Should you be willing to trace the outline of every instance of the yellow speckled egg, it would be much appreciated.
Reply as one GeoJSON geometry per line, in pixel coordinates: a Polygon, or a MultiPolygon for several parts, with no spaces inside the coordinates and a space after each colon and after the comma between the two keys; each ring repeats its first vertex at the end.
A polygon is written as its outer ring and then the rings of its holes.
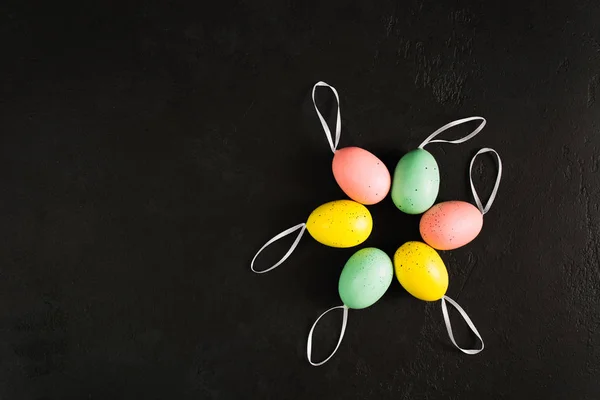
{"type": "Polygon", "coordinates": [[[373,223],[371,215],[367,208],[363,205],[354,201],[348,200],[338,200],[323,204],[314,210],[310,215],[306,224],[306,228],[313,238],[323,244],[331,247],[346,248],[358,245],[366,240],[369,236],[372,230],[373,223]]]}
{"type": "Polygon", "coordinates": [[[444,295],[448,287],[448,275],[446,267],[439,255],[433,248],[426,244],[421,242],[412,241],[404,244],[397,250],[394,256],[394,264],[396,276],[401,285],[412,295],[419,299],[427,301],[435,301],[441,299],[444,295]]]}

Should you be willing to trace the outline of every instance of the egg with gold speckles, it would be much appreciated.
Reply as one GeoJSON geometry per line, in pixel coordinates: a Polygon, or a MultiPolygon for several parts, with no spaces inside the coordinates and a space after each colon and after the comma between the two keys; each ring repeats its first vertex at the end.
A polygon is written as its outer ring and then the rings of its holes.
{"type": "Polygon", "coordinates": [[[341,300],[347,307],[355,309],[362,309],[371,306],[383,296],[391,284],[393,277],[393,265],[391,260],[387,254],[381,250],[376,248],[365,248],[358,251],[351,256],[346,263],[341,273],[339,281],[338,289],[341,300]]]}
{"type": "Polygon", "coordinates": [[[338,200],[323,204],[315,209],[310,215],[306,224],[306,228],[312,237],[316,240],[325,245],[333,247],[344,248],[352,247],[360,244],[368,238],[372,230],[373,224],[372,218],[368,209],[363,205],[354,201],[348,200],[338,200]]]}
{"type": "Polygon", "coordinates": [[[394,255],[394,265],[396,276],[401,285],[412,295],[417,298],[426,301],[435,301],[441,299],[444,295],[448,287],[448,273],[446,267],[438,253],[430,246],[421,242],[412,241],[406,243],[399,248],[394,255]]]}
{"type": "Polygon", "coordinates": [[[424,241],[432,247],[439,250],[452,250],[463,246],[467,244],[477,237],[481,230],[483,225],[483,215],[479,209],[473,205],[469,203],[461,201],[449,201],[436,204],[424,213],[420,221],[420,232],[424,241]]]}
{"type": "Polygon", "coordinates": [[[426,150],[420,148],[409,152],[400,159],[395,169],[392,182],[391,195],[393,201],[397,208],[408,214],[420,214],[426,211],[434,204],[438,194],[440,181],[438,165],[433,155],[426,150]]]}

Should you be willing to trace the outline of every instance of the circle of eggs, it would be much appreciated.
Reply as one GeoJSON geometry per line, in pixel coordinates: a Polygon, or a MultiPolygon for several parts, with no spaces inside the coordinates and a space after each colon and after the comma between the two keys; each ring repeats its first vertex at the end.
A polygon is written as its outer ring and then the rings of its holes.
{"type": "Polygon", "coordinates": [[[356,252],[349,258],[344,267],[339,278],[338,291],[343,304],[352,309],[362,309],[370,306],[379,300],[385,293],[391,284],[393,277],[393,265],[391,260],[387,254],[381,250],[376,248],[365,248],[356,252]]]}
{"type": "Polygon", "coordinates": [[[338,200],[323,204],[315,209],[308,218],[306,225],[307,230],[314,239],[323,244],[331,247],[346,248],[355,246],[365,241],[369,236],[372,230],[373,224],[372,218],[368,209],[363,205],[351,200],[338,200]]]}
{"type": "Polygon", "coordinates": [[[334,157],[332,163],[332,169],[335,180],[346,195],[355,201],[362,204],[371,205],[379,202],[385,198],[390,189],[391,181],[390,173],[384,163],[374,155],[368,151],[358,147],[347,147],[335,151],[334,157]]]}
{"type": "Polygon", "coordinates": [[[438,165],[432,154],[425,150],[420,148],[409,152],[400,159],[395,169],[392,183],[391,194],[392,199],[397,208],[408,214],[421,214],[431,207],[434,203],[438,195],[440,179],[438,165]]]}
{"type": "Polygon", "coordinates": [[[447,201],[435,205],[425,212],[421,218],[419,227],[421,235],[424,241],[432,247],[439,250],[450,250],[458,248],[467,244],[473,240],[481,231],[483,224],[483,215],[478,208],[469,203],[461,201],[447,201]]]}
{"type": "Polygon", "coordinates": [[[421,242],[412,241],[404,244],[399,248],[394,255],[394,264],[396,276],[401,285],[412,295],[417,298],[426,301],[435,301],[441,299],[444,295],[448,287],[448,273],[444,263],[439,255],[433,248],[426,244],[421,242]]]}

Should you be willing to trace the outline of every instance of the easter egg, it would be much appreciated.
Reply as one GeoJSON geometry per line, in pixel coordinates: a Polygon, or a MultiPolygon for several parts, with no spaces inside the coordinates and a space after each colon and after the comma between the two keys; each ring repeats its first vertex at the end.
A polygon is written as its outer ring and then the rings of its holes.
{"type": "Polygon", "coordinates": [[[391,183],[390,173],[384,163],[374,155],[368,151],[358,147],[346,147],[336,151],[332,163],[332,168],[335,179],[340,187],[348,197],[360,203],[369,205],[377,203],[384,199],[389,191],[391,183]]]}
{"type": "Polygon", "coordinates": [[[470,242],[478,235],[482,228],[483,224],[483,215],[478,208],[469,203],[461,201],[447,201],[435,205],[422,215],[420,222],[420,232],[424,241],[432,247],[439,250],[450,250],[458,248],[470,242]]]}
{"type": "Polygon", "coordinates": [[[338,288],[340,297],[343,303],[349,308],[358,309],[369,307],[381,298],[390,286],[393,276],[393,265],[391,260],[385,252],[376,248],[365,248],[358,251],[349,258],[344,267],[340,276],[338,288]]]}
{"type": "Polygon", "coordinates": [[[427,301],[433,301],[441,299],[446,292],[448,285],[448,275],[447,270],[442,260],[436,251],[425,243],[412,241],[405,243],[396,252],[394,256],[394,264],[396,276],[401,285],[412,295],[419,299],[427,301]]]}
{"type": "Polygon", "coordinates": [[[406,213],[411,214],[419,214],[424,212],[433,205],[438,195],[440,178],[437,162],[431,153],[423,149],[415,149],[402,157],[399,161],[395,169],[392,183],[391,196],[393,201],[397,208],[406,213]]]}
{"type": "Polygon", "coordinates": [[[371,214],[365,206],[356,202],[349,200],[338,200],[323,204],[314,210],[310,215],[306,224],[306,228],[313,238],[323,244],[329,246],[342,248],[353,247],[365,241],[371,233],[373,224],[371,214]]]}

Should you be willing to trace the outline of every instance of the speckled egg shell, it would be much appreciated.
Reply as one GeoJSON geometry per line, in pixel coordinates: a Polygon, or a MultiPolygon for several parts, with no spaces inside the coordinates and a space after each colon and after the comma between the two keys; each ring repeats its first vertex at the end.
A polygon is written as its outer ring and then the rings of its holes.
{"type": "Polygon", "coordinates": [[[384,199],[389,191],[391,183],[391,176],[385,164],[378,158],[368,151],[358,147],[348,147],[336,150],[332,163],[332,168],[335,179],[340,187],[348,197],[360,203],[369,205],[377,203],[384,199]]]}
{"type": "Polygon", "coordinates": [[[449,201],[436,204],[423,214],[420,221],[420,232],[424,241],[432,247],[439,250],[450,250],[458,248],[465,245],[470,242],[478,235],[482,228],[483,224],[483,216],[479,209],[469,203],[461,201],[449,201]]]}
{"type": "Polygon", "coordinates": [[[442,260],[437,252],[431,247],[424,243],[414,241],[405,243],[396,252],[394,256],[394,264],[396,276],[401,285],[412,295],[419,299],[427,301],[433,301],[441,299],[446,292],[448,285],[448,275],[447,270],[442,260]]]}
{"type": "Polygon", "coordinates": [[[365,248],[358,251],[350,257],[344,267],[340,276],[338,288],[340,297],[342,301],[347,307],[355,309],[362,309],[370,306],[379,300],[385,293],[391,284],[394,274],[392,261],[386,253],[376,248],[365,248]]]}
{"type": "Polygon", "coordinates": [[[346,248],[358,245],[366,240],[369,236],[372,230],[373,223],[371,215],[367,208],[362,204],[349,200],[337,200],[322,205],[315,209],[310,215],[307,222],[307,229],[313,238],[323,244],[331,247],[346,248]]]}
{"type": "Polygon", "coordinates": [[[437,163],[434,157],[427,151],[423,149],[415,149],[402,157],[399,161],[395,169],[392,183],[391,196],[393,201],[397,208],[406,213],[411,214],[420,214],[426,211],[434,204],[438,194],[439,189],[440,177],[437,163]]]}

